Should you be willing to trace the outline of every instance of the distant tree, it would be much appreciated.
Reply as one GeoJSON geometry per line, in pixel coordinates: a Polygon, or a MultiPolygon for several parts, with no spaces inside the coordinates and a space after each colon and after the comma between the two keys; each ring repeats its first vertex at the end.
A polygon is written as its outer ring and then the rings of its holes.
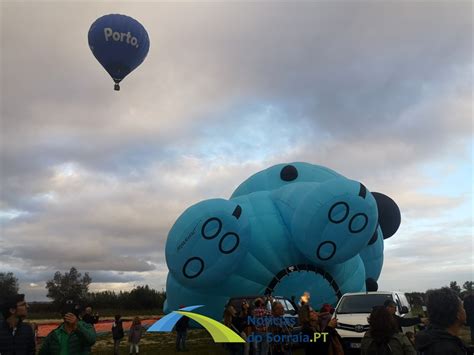
{"type": "Polygon", "coordinates": [[[472,292],[474,287],[474,282],[472,281],[466,281],[463,285],[462,287],[464,291],[468,292],[472,292]]]}
{"type": "Polygon", "coordinates": [[[462,287],[463,289],[461,292],[461,297],[463,297],[467,294],[472,294],[474,290],[474,282],[472,281],[468,281],[464,282],[464,283],[462,287]]]}
{"type": "Polygon", "coordinates": [[[1,272],[0,273],[0,301],[10,296],[18,293],[19,289],[18,283],[18,279],[16,278],[12,272],[5,273],[1,272]]]}
{"type": "Polygon", "coordinates": [[[422,306],[424,305],[425,293],[421,292],[413,292],[409,293],[405,293],[408,298],[409,303],[414,306],[422,306]]]}
{"type": "Polygon", "coordinates": [[[65,272],[63,276],[59,271],[55,272],[53,279],[48,281],[46,284],[46,288],[48,291],[47,297],[53,299],[53,301],[56,306],[60,306],[64,304],[66,300],[73,300],[76,302],[83,302],[87,300],[88,287],[92,280],[86,272],[83,277],[74,266],[72,267],[69,272],[65,272]]]}
{"type": "Polygon", "coordinates": [[[457,293],[459,296],[461,292],[461,287],[459,285],[458,286],[456,281],[451,281],[449,287],[451,289],[457,293]]]}

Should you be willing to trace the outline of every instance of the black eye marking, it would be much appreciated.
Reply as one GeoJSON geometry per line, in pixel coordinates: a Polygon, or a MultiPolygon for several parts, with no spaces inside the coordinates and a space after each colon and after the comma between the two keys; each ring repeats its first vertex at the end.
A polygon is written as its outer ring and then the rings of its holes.
{"type": "Polygon", "coordinates": [[[236,250],[237,247],[239,246],[240,240],[239,236],[236,233],[230,232],[228,233],[227,233],[220,239],[219,246],[219,251],[224,254],[229,254],[236,250]],[[231,248],[230,249],[226,250],[223,249],[223,243],[226,238],[228,238],[231,237],[235,238],[235,245],[231,248]]]}
{"type": "Polygon", "coordinates": [[[346,219],[349,213],[349,205],[345,202],[337,202],[331,207],[328,213],[328,218],[331,222],[336,224],[341,223],[346,219]],[[341,217],[343,218],[336,219],[335,216],[333,216],[334,209],[339,206],[344,206],[345,210],[344,215],[341,217]]]}
{"type": "Polygon", "coordinates": [[[189,259],[188,259],[184,265],[182,271],[183,275],[187,278],[192,279],[197,277],[203,272],[204,268],[204,262],[201,258],[197,257],[193,257],[189,259]],[[189,274],[187,270],[186,270],[189,264],[190,263],[195,260],[198,261],[200,265],[199,269],[196,273],[192,274],[189,274]]]}
{"type": "Polygon", "coordinates": [[[202,236],[206,239],[208,240],[213,239],[218,236],[222,229],[222,221],[219,219],[214,217],[209,219],[203,224],[201,231],[202,236]],[[217,231],[213,234],[211,235],[207,235],[205,230],[207,225],[211,222],[214,222],[212,221],[217,221],[218,225],[217,231]]]}
{"type": "Polygon", "coordinates": [[[280,178],[284,181],[291,181],[295,180],[298,176],[298,172],[296,168],[292,165],[288,165],[283,168],[282,169],[280,173],[280,178]]]}
{"type": "Polygon", "coordinates": [[[358,233],[362,231],[367,226],[368,222],[368,218],[366,214],[362,213],[356,213],[351,219],[349,223],[349,229],[351,233],[358,233]],[[356,218],[360,216],[362,216],[364,220],[362,227],[355,229],[353,228],[353,224],[356,218]]]}
{"type": "Polygon", "coordinates": [[[240,205],[237,205],[237,206],[233,212],[232,215],[237,219],[239,219],[241,215],[242,211],[242,209],[240,205]]]}
{"type": "Polygon", "coordinates": [[[365,199],[367,191],[366,187],[361,183],[360,184],[360,188],[359,193],[358,195],[364,199],[365,199]]]}
{"type": "Polygon", "coordinates": [[[317,257],[321,260],[325,261],[331,259],[334,255],[336,252],[336,250],[337,248],[335,243],[331,241],[325,241],[320,244],[317,250],[317,257]],[[322,257],[321,254],[321,248],[327,244],[331,245],[333,250],[332,250],[331,254],[327,257],[322,257]]]}

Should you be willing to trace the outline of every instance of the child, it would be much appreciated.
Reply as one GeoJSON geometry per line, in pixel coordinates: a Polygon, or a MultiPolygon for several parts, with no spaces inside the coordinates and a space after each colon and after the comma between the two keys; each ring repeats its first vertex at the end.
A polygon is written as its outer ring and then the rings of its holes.
{"type": "Polygon", "coordinates": [[[141,324],[141,319],[140,321],[139,317],[135,317],[130,328],[129,335],[128,339],[130,344],[130,354],[134,353],[139,354],[139,345],[138,345],[142,336],[143,330],[143,328],[141,324]]]}

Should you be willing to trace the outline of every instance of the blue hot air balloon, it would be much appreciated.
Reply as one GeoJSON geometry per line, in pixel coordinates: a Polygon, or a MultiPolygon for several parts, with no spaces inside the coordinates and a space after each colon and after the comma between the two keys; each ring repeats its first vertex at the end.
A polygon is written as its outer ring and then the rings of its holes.
{"type": "Polygon", "coordinates": [[[147,55],[149,48],[149,39],[148,34],[144,27],[136,20],[128,16],[117,14],[111,14],[99,18],[91,25],[88,35],[88,42],[91,50],[95,57],[109,74],[115,82],[115,90],[120,90],[119,83],[131,72],[143,62],[147,55]]]}
{"type": "Polygon", "coordinates": [[[182,305],[206,305],[199,312],[218,320],[228,299],[235,296],[273,294],[289,298],[298,297],[305,291],[310,291],[313,306],[319,308],[325,303],[336,304],[341,295],[347,292],[377,291],[377,283],[383,264],[384,240],[395,234],[401,222],[400,211],[396,203],[389,197],[381,193],[370,191],[361,183],[347,178],[329,168],[302,162],[295,162],[288,164],[279,164],[257,173],[246,180],[235,190],[230,199],[211,199],[202,201],[185,210],[170,230],[165,249],[166,260],[169,270],[166,289],[167,299],[164,308],[165,312],[176,310],[182,305]]]}

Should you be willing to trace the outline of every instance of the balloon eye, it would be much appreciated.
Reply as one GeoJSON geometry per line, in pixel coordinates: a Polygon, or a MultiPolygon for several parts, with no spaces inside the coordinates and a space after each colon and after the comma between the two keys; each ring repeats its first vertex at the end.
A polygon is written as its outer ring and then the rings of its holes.
{"type": "Polygon", "coordinates": [[[203,224],[201,231],[201,233],[204,238],[205,239],[209,240],[213,239],[218,236],[218,235],[222,229],[222,223],[220,219],[214,217],[209,219],[203,224]]]}
{"type": "Polygon", "coordinates": [[[362,213],[356,213],[351,219],[349,225],[349,229],[351,233],[358,233],[365,229],[368,223],[368,218],[366,214],[362,213]]]}
{"type": "Polygon", "coordinates": [[[236,250],[237,247],[239,246],[240,240],[239,236],[235,233],[231,232],[230,233],[226,233],[220,240],[219,245],[219,251],[224,254],[229,254],[236,250]]]}
{"type": "Polygon", "coordinates": [[[325,261],[331,259],[334,255],[336,252],[337,247],[335,243],[331,241],[325,241],[320,244],[317,250],[317,255],[318,259],[325,261]]]}
{"type": "Polygon", "coordinates": [[[330,209],[328,213],[328,219],[333,223],[337,224],[343,222],[347,217],[349,213],[349,205],[345,202],[336,202],[330,209]]]}
{"type": "Polygon", "coordinates": [[[195,278],[197,277],[203,272],[204,268],[204,262],[201,258],[197,257],[192,257],[187,260],[183,267],[182,272],[185,277],[189,279],[195,278]]]}

